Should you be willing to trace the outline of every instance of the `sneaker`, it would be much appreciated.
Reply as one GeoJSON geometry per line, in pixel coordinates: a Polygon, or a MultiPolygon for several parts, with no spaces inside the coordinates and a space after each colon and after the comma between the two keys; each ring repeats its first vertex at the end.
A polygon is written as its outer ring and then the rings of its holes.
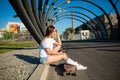
{"type": "Polygon", "coordinates": [[[76,67],[77,70],[86,70],[87,68],[88,67],[78,64],[76,67]]]}

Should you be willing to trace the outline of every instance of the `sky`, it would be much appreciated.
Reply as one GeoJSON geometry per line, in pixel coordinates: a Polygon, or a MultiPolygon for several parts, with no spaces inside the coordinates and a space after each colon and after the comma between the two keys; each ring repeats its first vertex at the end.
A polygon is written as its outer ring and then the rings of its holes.
{"type": "Polygon", "coordinates": [[[18,18],[13,18],[14,14],[15,16],[16,14],[14,10],[8,1],[9,0],[1,0],[0,5],[0,30],[1,28],[5,28],[5,27],[8,22],[20,22],[22,21],[18,18]]]}
{"type": "MultiPolygon", "coordinates": [[[[0,29],[5,28],[7,23],[10,22],[20,22],[22,21],[18,18],[13,18],[14,15],[16,15],[16,13],[8,1],[9,0],[1,0],[0,5],[0,29]]],[[[76,1],[74,1],[68,4],[64,4],[66,5],[61,6],[61,8],[69,5],[74,6],[78,6],[76,5],[81,6],[82,6],[93,11],[94,12],[98,15],[104,14],[99,10],[99,9],[92,5],[88,3],[84,2],[76,1]]],[[[72,22],[71,19],[63,19],[57,22],[56,23],[55,25],[58,30],[59,30],[60,34],[62,34],[63,30],[64,32],[66,28],[71,27],[72,24],[70,23],[72,22]]],[[[98,4],[108,13],[109,13],[112,8],[110,4],[109,5],[108,0],[90,0],[93,1],[98,4]]],[[[85,14],[90,15],[88,16],[92,18],[96,17],[87,11],[80,9],[74,9],[72,10],[83,12],[85,14]]],[[[75,28],[82,24],[82,23],[76,20],[74,20],[74,26],[75,28]]],[[[119,10],[120,8],[119,9],[120,1],[120,0],[118,0],[118,3],[116,5],[119,10]]],[[[58,0],[58,4],[59,3],[63,1],[65,0],[58,0]]],[[[114,4],[117,0],[113,0],[114,4]]],[[[114,13],[114,10],[112,10],[112,13],[114,13]]],[[[70,8],[68,11],[71,10],[70,8]]],[[[90,19],[85,18],[88,20],[90,19]]],[[[120,9],[119,12],[120,14],[120,9]]],[[[49,0],[51,1],[53,0],[49,0]]]]}

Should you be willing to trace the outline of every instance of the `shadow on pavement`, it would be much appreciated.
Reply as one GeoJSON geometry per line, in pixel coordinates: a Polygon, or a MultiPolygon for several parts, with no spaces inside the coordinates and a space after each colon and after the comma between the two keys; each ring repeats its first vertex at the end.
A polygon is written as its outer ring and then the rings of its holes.
{"type": "Polygon", "coordinates": [[[63,72],[65,71],[64,68],[64,63],[61,63],[57,65],[53,64],[49,65],[52,67],[55,67],[55,71],[56,71],[58,75],[63,76],[63,72]]]}
{"type": "Polygon", "coordinates": [[[32,64],[39,64],[39,58],[33,56],[25,55],[24,55],[17,54],[13,55],[20,59],[32,64]]]}

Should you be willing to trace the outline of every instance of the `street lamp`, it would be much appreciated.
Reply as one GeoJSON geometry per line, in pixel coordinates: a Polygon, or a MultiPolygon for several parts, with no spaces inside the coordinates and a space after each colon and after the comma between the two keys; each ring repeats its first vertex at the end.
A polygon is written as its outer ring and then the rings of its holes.
{"type": "Polygon", "coordinates": [[[59,8],[58,12],[62,12],[61,8],[60,10],[59,8]]]}
{"type": "Polygon", "coordinates": [[[71,1],[72,0],[67,0],[67,3],[70,3],[71,1]]]}

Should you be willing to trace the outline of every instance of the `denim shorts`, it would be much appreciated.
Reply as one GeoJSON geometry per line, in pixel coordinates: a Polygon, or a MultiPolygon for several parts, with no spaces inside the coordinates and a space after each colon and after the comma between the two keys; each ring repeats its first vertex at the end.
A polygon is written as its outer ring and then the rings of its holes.
{"type": "Polygon", "coordinates": [[[47,62],[48,58],[48,56],[46,57],[40,57],[40,64],[45,64],[47,62]]]}

